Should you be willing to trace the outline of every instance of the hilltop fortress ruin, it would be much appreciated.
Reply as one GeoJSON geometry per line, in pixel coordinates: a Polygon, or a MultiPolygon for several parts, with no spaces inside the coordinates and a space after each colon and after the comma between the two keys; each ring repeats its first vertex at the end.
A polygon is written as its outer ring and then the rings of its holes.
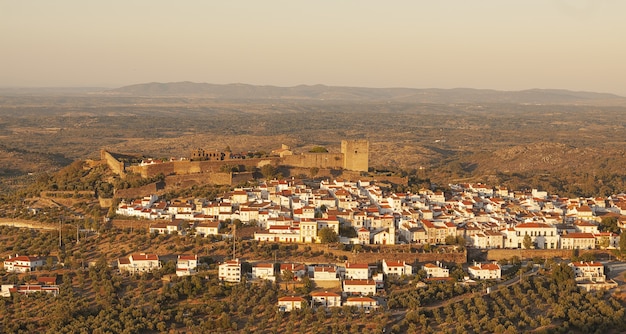
{"type": "Polygon", "coordinates": [[[295,154],[285,145],[280,149],[273,151],[269,157],[252,158],[239,155],[233,155],[226,152],[212,151],[205,151],[201,149],[192,150],[189,157],[181,160],[161,161],[145,161],[141,163],[133,164],[126,162],[122,155],[101,150],[101,160],[105,161],[111,170],[122,177],[129,172],[138,174],[145,178],[149,178],[162,174],[166,176],[173,175],[207,174],[208,182],[219,184],[233,184],[244,180],[243,178],[249,179],[251,175],[246,176],[244,172],[270,164],[276,167],[283,167],[303,172],[315,167],[321,170],[340,170],[350,176],[368,172],[369,166],[369,142],[365,140],[342,140],[340,153],[308,153],[295,154]],[[240,171],[242,175],[234,175],[230,172],[225,172],[225,167],[234,167],[240,171]]]}

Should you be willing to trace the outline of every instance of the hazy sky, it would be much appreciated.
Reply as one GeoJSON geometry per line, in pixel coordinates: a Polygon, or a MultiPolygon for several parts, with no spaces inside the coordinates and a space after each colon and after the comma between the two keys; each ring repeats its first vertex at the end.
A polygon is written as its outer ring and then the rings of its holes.
{"type": "Polygon", "coordinates": [[[242,83],[287,86],[306,84],[377,87],[450,88],[461,87],[518,90],[533,88],[558,88],[615,93],[626,96],[626,1],[616,0],[514,0],[427,0],[387,1],[351,0],[280,1],[266,0],[188,0],[184,1],[136,0],[87,1],[83,0],[0,0],[0,86],[94,86],[117,87],[134,83],[187,81],[217,83],[242,83]]]}

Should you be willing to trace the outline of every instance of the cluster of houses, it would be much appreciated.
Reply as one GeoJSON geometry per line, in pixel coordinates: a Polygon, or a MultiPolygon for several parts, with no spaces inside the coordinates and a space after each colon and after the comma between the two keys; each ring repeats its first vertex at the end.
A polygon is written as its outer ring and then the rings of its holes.
{"type": "MultiPolygon", "coordinates": [[[[250,272],[246,272],[240,259],[226,260],[218,265],[218,277],[220,281],[238,283],[245,277],[253,281],[263,280],[276,281],[279,276],[283,282],[288,278],[298,282],[305,278],[318,283],[336,282],[341,288],[341,293],[324,291],[310,293],[310,300],[299,297],[290,296],[279,298],[278,308],[283,311],[290,311],[301,307],[303,302],[309,303],[314,307],[354,306],[368,311],[378,307],[378,301],[372,297],[384,289],[384,277],[410,275],[414,273],[414,267],[403,261],[382,261],[380,268],[383,272],[378,272],[378,265],[365,263],[323,264],[308,265],[303,263],[274,263],[260,262],[252,264],[250,272]]],[[[604,265],[598,262],[573,262],[569,264],[573,271],[578,285],[588,290],[609,288],[615,286],[615,282],[607,281],[604,271],[604,265]]],[[[120,273],[139,274],[155,271],[162,267],[161,259],[157,254],[138,253],[117,259],[117,265],[120,273]]],[[[2,285],[0,296],[7,297],[13,293],[26,294],[44,292],[58,295],[59,291],[55,277],[40,277],[37,284],[9,285],[2,285]]],[[[496,263],[474,263],[467,267],[468,275],[465,279],[478,280],[499,280],[502,276],[502,267],[496,263]]],[[[17,255],[4,261],[4,269],[9,272],[24,273],[34,270],[45,262],[43,258],[17,255]]],[[[434,263],[425,263],[421,267],[425,274],[425,282],[454,280],[449,276],[449,269],[438,261],[434,263]]],[[[176,257],[176,276],[186,276],[195,274],[198,266],[198,256],[194,254],[181,254],[176,257]]]]}
{"type": "MultiPolygon", "coordinates": [[[[252,265],[251,280],[266,280],[275,281],[279,276],[284,280],[289,278],[299,282],[306,277],[313,282],[320,283],[336,282],[342,292],[322,291],[311,292],[308,298],[300,296],[287,296],[279,298],[278,303],[279,310],[288,312],[306,305],[313,307],[329,307],[352,306],[368,311],[378,308],[380,303],[373,297],[384,288],[385,277],[394,276],[410,275],[414,273],[413,266],[403,261],[391,261],[383,260],[381,266],[382,272],[377,273],[378,266],[366,263],[346,263],[342,265],[328,264],[307,265],[302,263],[256,263],[252,265]]],[[[242,264],[239,259],[222,262],[219,266],[219,279],[226,282],[238,283],[246,273],[242,273],[242,264]]],[[[469,278],[474,279],[501,279],[501,268],[497,263],[475,264],[468,268],[469,278]]],[[[449,270],[439,262],[425,264],[420,268],[426,272],[426,282],[454,280],[449,276],[449,270]]]]}
{"type": "Polygon", "coordinates": [[[618,248],[619,234],[601,230],[599,222],[604,218],[614,217],[622,228],[626,225],[626,194],[604,198],[563,198],[535,190],[528,192],[512,192],[502,187],[494,188],[481,184],[450,185],[452,192],[448,194],[438,191],[423,190],[418,193],[385,193],[371,181],[352,182],[341,180],[321,181],[318,188],[313,189],[297,179],[268,181],[256,187],[237,189],[212,202],[201,199],[168,202],[160,201],[155,194],[129,203],[122,202],[117,209],[118,214],[156,220],[150,227],[150,233],[187,233],[191,231],[202,236],[217,235],[224,222],[238,220],[245,224],[255,224],[264,230],[253,234],[256,241],[296,243],[320,243],[320,229],[329,228],[340,236],[340,226],[353,228],[354,232],[341,235],[340,242],[356,244],[390,244],[407,243],[436,245],[448,242],[452,238],[462,237],[467,246],[479,248],[523,248],[529,245],[523,239],[530,238],[530,248],[545,249],[573,249],[618,248]]]}

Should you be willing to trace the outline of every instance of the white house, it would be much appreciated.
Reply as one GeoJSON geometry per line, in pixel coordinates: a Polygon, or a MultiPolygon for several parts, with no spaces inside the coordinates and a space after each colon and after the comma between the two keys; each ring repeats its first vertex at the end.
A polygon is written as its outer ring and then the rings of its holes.
{"type": "Polygon", "coordinates": [[[345,279],[364,279],[366,280],[370,278],[369,269],[369,265],[366,263],[345,263],[345,279]]]}
{"type": "Polygon", "coordinates": [[[565,235],[561,236],[561,249],[594,249],[596,244],[595,236],[591,233],[585,233],[575,232],[573,233],[569,233],[565,235]]]}
{"type": "Polygon", "coordinates": [[[475,279],[501,279],[501,267],[496,263],[488,263],[482,264],[474,263],[474,265],[468,268],[470,278],[475,279]]]}
{"type": "Polygon", "coordinates": [[[226,261],[218,266],[218,276],[221,281],[231,282],[235,282],[237,283],[241,281],[241,269],[242,265],[239,259],[232,260],[226,261]]]}
{"type": "Polygon", "coordinates": [[[442,278],[449,277],[449,270],[448,268],[444,268],[441,263],[437,261],[436,264],[431,263],[427,263],[422,266],[422,269],[426,272],[427,276],[427,278],[442,278]]]}
{"type": "Polygon", "coordinates": [[[139,273],[150,272],[161,268],[161,264],[158,255],[154,254],[139,253],[137,254],[132,254],[127,258],[118,258],[118,268],[120,272],[127,272],[131,274],[135,274],[139,273]]]}
{"type": "Polygon", "coordinates": [[[280,274],[283,275],[285,271],[289,270],[290,271],[295,275],[293,276],[299,279],[303,278],[306,275],[308,275],[308,269],[306,265],[305,264],[289,263],[284,263],[280,265],[280,274]]]}
{"type": "Polygon", "coordinates": [[[396,236],[395,229],[393,225],[388,228],[384,228],[374,233],[373,238],[373,243],[376,244],[387,245],[385,244],[391,245],[396,243],[396,236]]]}
{"type": "Polygon", "coordinates": [[[209,222],[203,222],[199,223],[195,226],[196,234],[205,237],[211,235],[218,235],[221,224],[219,221],[213,221],[209,222]]]}
{"type": "Polygon", "coordinates": [[[356,294],[361,295],[372,295],[376,294],[376,283],[374,280],[364,279],[347,279],[343,281],[343,293],[345,294],[352,295],[356,294]]]}
{"type": "Polygon", "coordinates": [[[525,235],[529,235],[534,246],[540,249],[557,249],[559,244],[559,236],[557,232],[557,228],[555,226],[543,223],[530,222],[518,224],[514,227],[515,232],[515,236],[512,238],[509,236],[510,239],[515,239],[509,241],[513,249],[514,248],[522,248],[525,235]],[[517,241],[517,245],[515,245],[515,241],[517,241]]]}
{"type": "Polygon", "coordinates": [[[313,306],[335,307],[339,307],[342,305],[341,300],[341,295],[331,292],[313,292],[311,294],[313,306]]]}
{"type": "Polygon", "coordinates": [[[364,309],[365,311],[369,311],[378,308],[378,303],[375,299],[368,297],[348,297],[345,303],[346,306],[354,306],[360,309],[364,309]]]}
{"type": "Polygon", "coordinates": [[[4,261],[4,269],[8,272],[12,272],[21,273],[33,271],[38,267],[44,266],[46,260],[45,258],[36,256],[24,256],[16,255],[15,257],[9,256],[9,259],[4,261]]]}
{"type": "Polygon", "coordinates": [[[252,266],[252,279],[263,279],[267,280],[274,281],[276,280],[276,276],[274,270],[274,264],[270,263],[258,263],[252,266]]]}
{"type": "Polygon", "coordinates": [[[314,267],[313,274],[313,280],[328,281],[339,280],[338,272],[337,271],[337,267],[333,265],[319,265],[314,267]]]}
{"type": "Polygon", "coordinates": [[[362,227],[357,231],[358,239],[360,244],[370,244],[370,231],[367,229],[362,227]]]}
{"type": "Polygon", "coordinates": [[[16,293],[24,295],[28,295],[34,293],[39,293],[41,292],[46,293],[50,293],[56,297],[59,293],[59,287],[56,285],[44,285],[34,284],[14,285],[2,285],[0,289],[0,297],[10,297],[12,293],[16,293]]]}
{"type": "Polygon", "coordinates": [[[195,255],[179,255],[177,261],[176,272],[177,276],[188,276],[196,273],[196,270],[198,262],[198,256],[194,254],[195,255]]]}
{"type": "Polygon", "coordinates": [[[412,266],[405,263],[405,261],[387,261],[383,259],[382,265],[383,273],[386,275],[412,275],[412,266]]]}
{"type": "Polygon", "coordinates": [[[182,231],[182,225],[183,221],[179,219],[174,219],[170,222],[162,222],[150,225],[149,232],[152,233],[164,234],[181,233],[182,231]]]}
{"type": "Polygon", "coordinates": [[[504,236],[501,232],[495,231],[485,230],[487,231],[480,232],[473,235],[474,247],[479,248],[504,248],[504,236]]]}
{"type": "Polygon", "coordinates": [[[573,269],[575,276],[576,281],[604,282],[605,282],[606,278],[604,271],[604,264],[597,262],[573,262],[568,265],[573,269]]]}
{"type": "Polygon", "coordinates": [[[302,308],[302,304],[306,302],[304,298],[300,297],[292,296],[284,296],[286,297],[282,297],[278,298],[278,305],[279,311],[286,312],[290,312],[293,310],[302,308]]]}

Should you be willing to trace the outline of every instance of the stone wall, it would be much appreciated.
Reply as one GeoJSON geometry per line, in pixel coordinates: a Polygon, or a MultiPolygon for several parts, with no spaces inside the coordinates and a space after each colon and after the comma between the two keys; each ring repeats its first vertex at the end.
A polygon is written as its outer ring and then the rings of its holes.
{"type": "MultiPolygon", "coordinates": [[[[388,261],[392,260],[399,261],[404,261],[408,264],[414,265],[418,263],[433,262],[437,261],[444,262],[448,262],[461,264],[467,262],[467,256],[465,252],[457,253],[403,253],[398,251],[387,253],[383,252],[379,253],[373,252],[363,252],[358,254],[354,257],[354,261],[368,263],[380,262],[384,259],[388,261]]],[[[352,257],[348,259],[352,262],[352,257]]]]}
{"type": "Polygon", "coordinates": [[[341,152],[343,155],[343,168],[348,170],[359,171],[367,172],[369,168],[369,142],[366,140],[342,140],[341,145],[341,152]]]}
{"type": "Polygon", "coordinates": [[[280,160],[278,157],[272,157],[268,158],[234,159],[233,160],[211,161],[182,161],[168,162],[157,164],[142,166],[131,166],[127,169],[140,175],[147,178],[156,176],[160,174],[167,175],[165,176],[174,174],[179,175],[197,174],[204,173],[217,173],[221,172],[223,166],[229,166],[236,167],[243,171],[250,167],[260,167],[266,164],[278,165],[280,160]]]}
{"type": "Polygon", "coordinates": [[[114,194],[114,198],[133,199],[139,198],[153,194],[158,194],[158,189],[156,181],[155,183],[148,184],[137,188],[121,189],[116,190],[114,194]]]}
{"type": "Polygon", "coordinates": [[[303,154],[283,156],[281,165],[282,164],[286,166],[293,167],[309,168],[312,167],[332,169],[339,169],[343,168],[343,154],[339,153],[307,153],[303,154]]]}
{"type": "Polygon", "coordinates": [[[487,260],[494,261],[505,259],[511,259],[514,255],[522,259],[531,259],[535,257],[546,258],[570,258],[572,255],[572,250],[550,249],[494,249],[490,249],[486,251],[487,253],[487,260]]]}
{"type": "Polygon", "coordinates": [[[101,160],[104,160],[112,171],[117,174],[121,176],[125,174],[124,162],[119,161],[108,152],[105,150],[101,150],[101,160]]]}

